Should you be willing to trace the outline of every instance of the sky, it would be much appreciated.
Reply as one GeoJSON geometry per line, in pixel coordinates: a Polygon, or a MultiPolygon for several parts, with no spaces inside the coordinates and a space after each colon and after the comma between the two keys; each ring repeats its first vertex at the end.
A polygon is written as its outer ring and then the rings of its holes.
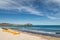
{"type": "Polygon", "coordinates": [[[31,23],[35,25],[60,25],[60,0],[0,0],[0,23],[8,23],[21,24],[31,23]]]}

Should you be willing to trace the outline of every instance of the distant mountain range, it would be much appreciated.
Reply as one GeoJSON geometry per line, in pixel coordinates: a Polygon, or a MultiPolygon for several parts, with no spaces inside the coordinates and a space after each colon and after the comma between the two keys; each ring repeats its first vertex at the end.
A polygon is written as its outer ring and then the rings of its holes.
{"type": "Polygon", "coordinates": [[[4,23],[0,23],[0,26],[32,26],[32,24],[31,23],[23,24],[16,24],[4,23]]]}

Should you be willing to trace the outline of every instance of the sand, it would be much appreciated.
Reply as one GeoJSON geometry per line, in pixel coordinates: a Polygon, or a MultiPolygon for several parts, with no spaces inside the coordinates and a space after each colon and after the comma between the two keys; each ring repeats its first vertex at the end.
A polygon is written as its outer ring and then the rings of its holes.
{"type": "Polygon", "coordinates": [[[8,32],[4,32],[1,30],[4,30],[0,28],[0,40],[60,40],[60,38],[53,37],[41,35],[30,34],[28,33],[20,32],[20,34],[14,35],[13,34],[8,32]]]}

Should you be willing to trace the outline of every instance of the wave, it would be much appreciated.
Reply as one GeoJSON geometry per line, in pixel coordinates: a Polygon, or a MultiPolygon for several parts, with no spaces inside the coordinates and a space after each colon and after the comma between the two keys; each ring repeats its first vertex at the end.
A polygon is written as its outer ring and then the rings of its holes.
{"type": "Polygon", "coordinates": [[[43,30],[45,29],[40,30],[36,30],[32,29],[23,28],[11,27],[5,27],[3,28],[8,28],[17,30],[29,32],[36,33],[48,34],[53,34],[51,35],[56,34],[60,34],[59,32],[51,31],[47,30],[49,31],[43,30]]]}
{"type": "Polygon", "coordinates": [[[22,31],[26,31],[30,32],[39,33],[50,34],[56,34],[56,32],[54,32],[42,31],[38,30],[40,31],[36,30],[32,30],[26,29],[22,29],[22,31]]]}

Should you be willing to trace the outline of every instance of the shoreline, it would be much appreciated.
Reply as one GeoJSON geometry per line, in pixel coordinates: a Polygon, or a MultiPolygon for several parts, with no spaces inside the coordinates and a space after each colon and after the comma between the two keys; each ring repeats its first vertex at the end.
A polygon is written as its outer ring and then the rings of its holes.
{"type": "MultiPolygon", "coordinates": [[[[59,38],[48,36],[36,34],[25,32],[19,31],[17,31],[21,33],[17,35],[13,35],[8,32],[3,32],[1,28],[0,31],[0,36],[1,34],[0,38],[2,38],[4,40],[6,39],[7,40],[9,39],[7,38],[11,38],[9,40],[16,40],[16,39],[19,40],[19,39],[22,40],[60,40],[60,38],[59,38]],[[7,37],[3,38],[5,35],[7,37]],[[9,35],[9,36],[8,37],[8,35],[9,35]],[[1,36],[2,36],[2,37],[1,37],[1,36]]],[[[11,30],[13,31],[12,28],[11,30]]],[[[14,31],[16,31],[15,29],[14,31]]],[[[0,40],[1,40],[2,39],[0,39],[0,40]]]]}
{"type": "MultiPolygon", "coordinates": [[[[53,37],[60,38],[60,36],[57,36],[57,34],[48,34],[44,33],[46,34],[35,32],[27,31],[17,30],[15,31],[23,32],[31,34],[36,34],[34,35],[38,34],[37,35],[49,36],[53,37]]],[[[14,30],[16,29],[11,29],[14,30]]]]}
{"type": "Polygon", "coordinates": [[[25,34],[25,33],[30,35],[40,37],[45,38],[49,40],[58,40],[56,39],[60,40],[60,38],[58,37],[50,36],[39,34],[30,33],[26,32],[21,32],[25,34]]]}
{"type": "Polygon", "coordinates": [[[26,33],[38,35],[48,36],[53,37],[60,38],[60,36],[51,35],[47,34],[38,33],[26,32],[24,33],[26,33]]]}

